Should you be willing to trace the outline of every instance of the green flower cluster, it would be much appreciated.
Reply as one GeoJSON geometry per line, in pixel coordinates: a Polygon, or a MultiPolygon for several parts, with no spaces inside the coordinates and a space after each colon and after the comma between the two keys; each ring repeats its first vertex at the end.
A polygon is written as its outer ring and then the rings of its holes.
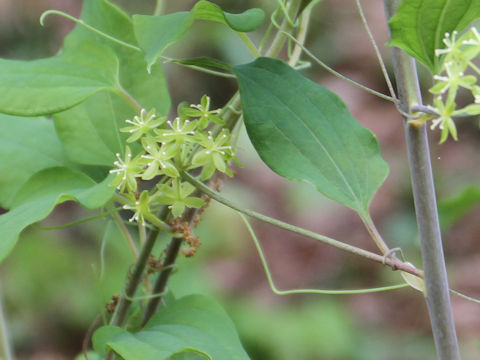
{"type": "Polygon", "coordinates": [[[229,166],[230,161],[238,162],[232,150],[230,132],[224,128],[214,134],[212,129],[214,124],[224,124],[219,115],[220,110],[210,110],[210,100],[208,96],[203,96],[199,105],[183,106],[179,108],[179,116],[172,121],[156,115],[154,110],[148,112],[144,110],[131,120],[126,120],[127,126],[119,130],[130,134],[126,141],[130,143],[141,143],[141,151],[134,155],[130,146],[126,145],[124,157],[117,153],[117,159],[114,163],[115,167],[109,172],[117,175],[111,183],[127,200],[124,208],[134,211],[130,221],[155,223],[159,221],[154,215],[163,206],[168,206],[174,217],[180,216],[186,208],[199,208],[206,204],[203,199],[191,195],[195,189],[190,183],[181,181],[181,172],[200,168],[200,179],[209,180],[217,170],[230,176],[234,175],[229,166]],[[152,180],[159,180],[152,189],[139,192],[139,180],[152,180]]]}
{"type": "Polygon", "coordinates": [[[434,96],[432,110],[439,115],[433,119],[431,127],[433,129],[437,127],[442,131],[441,136],[440,143],[442,143],[447,139],[449,134],[457,141],[457,130],[452,117],[459,116],[471,116],[480,114],[480,87],[477,83],[477,75],[480,75],[480,69],[473,63],[473,59],[477,57],[480,53],[480,35],[477,28],[473,27],[461,36],[457,38],[458,34],[455,30],[451,35],[447,32],[443,41],[445,45],[445,49],[437,49],[435,52],[436,56],[440,58],[441,62],[439,74],[434,75],[435,85],[429,90],[434,96]],[[471,92],[474,99],[474,103],[460,109],[456,108],[456,100],[457,94],[460,88],[466,89],[471,92]],[[476,75],[466,75],[467,71],[473,72],[476,75]]]}

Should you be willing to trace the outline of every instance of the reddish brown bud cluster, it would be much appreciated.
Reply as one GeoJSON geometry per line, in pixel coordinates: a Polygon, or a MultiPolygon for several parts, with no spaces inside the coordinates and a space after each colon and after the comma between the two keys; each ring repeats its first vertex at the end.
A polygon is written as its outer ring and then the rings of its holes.
{"type": "Polygon", "coordinates": [[[107,313],[111,314],[112,313],[114,312],[116,307],[118,303],[119,297],[118,295],[114,295],[110,301],[106,303],[106,306],[105,306],[107,313]]]}
{"type": "Polygon", "coordinates": [[[170,221],[169,225],[171,226],[175,233],[181,233],[186,244],[188,244],[189,248],[182,249],[182,254],[187,257],[190,257],[194,255],[201,244],[199,237],[195,236],[193,232],[192,228],[187,221],[182,222],[180,218],[177,218],[170,221]]]}
{"type": "Polygon", "coordinates": [[[152,255],[150,255],[147,261],[147,273],[150,274],[157,272],[163,268],[163,264],[162,260],[158,260],[152,255]]]}

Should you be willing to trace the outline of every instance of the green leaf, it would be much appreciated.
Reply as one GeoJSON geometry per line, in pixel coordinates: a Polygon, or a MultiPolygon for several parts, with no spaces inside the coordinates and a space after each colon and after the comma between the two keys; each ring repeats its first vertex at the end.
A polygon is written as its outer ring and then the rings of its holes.
{"type": "Polygon", "coordinates": [[[44,115],[59,112],[75,106],[94,94],[103,90],[115,91],[118,74],[118,61],[114,53],[108,48],[96,43],[83,41],[74,49],[69,50],[58,56],[49,58],[31,61],[10,60],[0,59],[0,112],[14,115],[29,116],[44,115]]]}
{"type": "Polygon", "coordinates": [[[439,200],[439,214],[441,226],[444,231],[451,227],[454,223],[460,219],[476,206],[480,204],[480,186],[473,185],[465,188],[457,194],[447,199],[439,200]]]}
{"type": "MultiPolygon", "coordinates": [[[[65,49],[76,48],[80,41],[87,39],[99,42],[113,49],[120,61],[120,82],[123,88],[137,100],[144,109],[148,110],[155,108],[158,114],[167,115],[171,105],[169,94],[161,63],[153,66],[150,73],[146,71],[143,53],[117,44],[94,33],[78,24],[65,40],[64,45],[65,49]]],[[[90,25],[120,40],[133,45],[138,45],[135,37],[133,25],[131,18],[117,6],[106,0],[84,0],[81,19],[90,25]]],[[[123,121],[131,115],[122,115],[123,121]]]]}
{"type": "Polygon", "coordinates": [[[195,19],[206,20],[223,23],[238,32],[247,32],[252,31],[259,27],[263,22],[265,15],[263,11],[257,8],[250,9],[240,14],[231,14],[223,11],[219,6],[208,1],[203,0],[196,3],[191,12],[179,12],[161,16],[133,15],[135,33],[139,46],[145,51],[145,59],[148,70],[152,66],[165,50],[169,46],[182,38],[192,25],[195,19]]]}
{"type": "Polygon", "coordinates": [[[125,332],[125,330],[121,328],[114,326],[104,326],[96,330],[92,338],[92,342],[93,348],[97,353],[104,357],[107,355],[109,350],[107,345],[108,341],[117,335],[125,332]]]}
{"type": "Polygon", "coordinates": [[[480,17],[480,2],[471,0],[403,0],[400,5],[396,14],[391,19],[389,23],[391,31],[391,39],[387,45],[400,47],[409,54],[421,62],[434,73],[437,73],[438,67],[438,62],[435,56],[435,49],[441,49],[445,47],[442,41],[446,32],[461,31],[465,29],[471,22],[480,17]]]}
{"type": "Polygon", "coordinates": [[[46,168],[66,165],[67,163],[61,144],[58,139],[52,121],[44,118],[24,118],[5,115],[0,115],[0,206],[9,209],[16,193],[33,174],[41,170],[46,168]]]}
{"type": "Polygon", "coordinates": [[[209,359],[205,357],[205,356],[197,354],[193,352],[181,352],[183,353],[175,354],[167,359],[169,360],[202,360],[209,359]]]}
{"type": "Polygon", "coordinates": [[[312,184],[324,195],[357,211],[361,216],[368,217],[368,208],[373,196],[384,180],[388,172],[388,166],[380,155],[378,143],[374,135],[362,126],[351,116],[342,100],[327,89],[305,78],[282,61],[268,58],[259,58],[255,62],[235,67],[239,83],[247,132],[255,148],[264,162],[275,172],[291,180],[302,181],[312,184]]]}
{"type": "Polygon", "coordinates": [[[196,19],[213,21],[222,23],[228,26],[232,29],[238,32],[250,32],[261,26],[265,17],[263,10],[256,8],[249,9],[242,13],[238,14],[232,14],[224,11],[217,5],[208,1],[199,1],[192,10],[196,19]]]}
{"type": "Polygon", "coordinates": [[[220,60],[205,56],[201,57],[182,59],[176,59],[171,62],[176,63],[181,65],[194,66],[204,68],[217,69],[226,71],[231,73],[233,70],[232,66],[220,60]]]}
{"type": "Polygon", "coordinates": [[[104,165],[112,168],[116,153],[123,153],[125,140],[128,134],[119,133],[119,128],[125,126],[125,120],[132,117],[135,113],[129,106],[114,94],[106,93],[99,93],[92,97],[82,104],[66,111],[54,115],[53,117],[58,135],[64,145],[65,151],[69,159],[77,163],[93,165],[104,165]]]}
{"type": "Polygon", "coordinates": [[[111,175],[100,183],[96,183],[90,178],[82,173],[66,167],[57,167],[43,170],[33,175],[17,193],[13,201],[11,210],[0,216],[0,231],[2,235],[0,243],[0,262],[4,259],[14,246],[21,231],[29,225],[43,219],[52,211],[56,204],[71,200],[78,202],[87,209],[95,209],[101,207],[112,198],[115,188],[108,186],[112,179],[111,175]]]}
{"type": "Polygon", "coordinates": [[[87,352],[87,357],[82,353],[76,356],[74,360],[102,360],[103,358],[98,354],[94,352],[88,351],[87,352]]]}
{"type": "Polygon", "coordinates": [[[167,47],[182,38],[191,26],[194,20],[194,16],[189,12],[179,12],[161,16],[133,15],[135,34],[139,44],[145,53],[145,59],[148,71],[167,47]]]}
{"type": "Polygon", "coordinates": [[[94,335],[94,343],[97,336],[105,339],[105,334],[110,333],[114,335],[107,341],[107,345],[116,353],[126,360],[148,360],[167,359],[172,356],[186,352],[190,354],[194,352],[210,360],[245,360],[249,359],[240,342],[234,326],[223,309],[214,301],[204,296],[198,295],[190,295],[177,300],[165,308],[160,309],[142,330],[136,333],[132,333],[116,328],[109,326],[98,329],[94,335]]]}

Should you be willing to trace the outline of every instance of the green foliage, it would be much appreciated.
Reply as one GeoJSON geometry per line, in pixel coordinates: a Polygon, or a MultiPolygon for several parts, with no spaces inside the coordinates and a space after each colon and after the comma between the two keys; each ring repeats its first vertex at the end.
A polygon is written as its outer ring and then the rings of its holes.
{"type": "Polygon", "coordinates": [[[61,144],[56,136],[54,127],[52,122],[44,118],[23,118],[4,115],[0,115],[0,174],[0,206],[9,209],[16,193],[33,174],[45,168],[59,166],[68,165],[61,144]]]}
{"type": "Polygon", "coordinates": [[[71,161],[82,164],[91,165],[106,166],[110,167],[115,158],[115,153],[124,153],[124,149],[125,135],[119,133],[119,127],[123,126],[124,122],[124,116],[133,116],[134,112],[128,105],[114,94],[102,92],[88,99],[85,103],[63,112],[55,114],[53,117],[57,134],[63,145],[67,156],[71,161]]]}
{"type": "MultiPolygon", "coordinates": [[[[144,58],[142,53],[113,42],[81,26],[76,26],[74,30],[67,36],[64,42],[64,49],[76,48],[81,41],[87,39],[110,47],[118,57],[119,63],[119,77],[121,86],[145,109],[155,108],[158,114],[166,115],[170,108],[170,98],[161,64],[153,65],[149,74],[146,70],[144,58]]],[[[107,0],[84,0],[81,19],[91,26],[128,44],[137,45],[132,20],[125,12],[107,0]]],[[[124,119],[130,118],[130,114],[116,113],[124,119]]]]}
{"type": "Polygon", "coordinates": [[[214,301],[204,296],[198,295],[190,295],[177,300],[165,308],[160,309],[143,330],[135,333],[128,332],[122,329],[109,326],[102,327],[96,331],[93,338],[95,349],[98,353],[105,353],[105,345],[126,360],[148,359],[166,359],[176,354],[186,352],[196,352],[206,359],[217,360],[228,359],[237,360],[250,359],[241,346],[234,326],[223,309],[214,301]]]}
{"type": "Polygon", "coordinates": [[[56,204],[71,200],[78,202],[87,209],[96,209],[101,207],[110,200],[113,194],[113,189],[107,185],[111,182],[111,177],[98,184],[86,175],[80,172],[64,167],[57,167],[43,170],[32,176],[17,193],[13,200],[10,211],[0,216],[0,233],[2,233],[2,240],[0,244],[0,261],[6,257],[16,243],[19,233],[27,226],[44,218],[52,211],[56,204]]]}
{"type": "MultiPolygon", "coordinates": [[[[174,245],[152,251],[157,232],[175,236],[172,245],[181,237],[195,251],[183,252],[187,256],[194,254],[200,242],[191,229],[207,202],[200,196],[202,191],[216,199],[204,184],[192,178],[191,173],[206,183],[217,171],[233,177],[232,163],[238,161],[233,151],[231,131],[241,119],[236,96],[222,109],[212,109],[210,98],[205,94],[197,104],[180,103],[175,119],[168,120],[171,103],[162,67],[157,61],[168,47],[182,38],[196,20],[218,21],[239,34],[253,54],[264,53],[263,44],[272,43],[272,52],[280,51],[285,29],[298,27],[299,39],[308,25],[293,15],[294,6],[282,0],[272,18],[272,24],[258,49],[244,33],[260,28],[266,14],[261,9],[251,9],[239,14],[229,14],[212,2],[201,0],[189,11],[157,16],[136,15],[132,18],[108,0],[85,0],[80,20],[71,17],[78,25],[66,38],[60,55],[35,61],[0,60],[0,112],[12,115],[31,116],[51,115],[53,119],[0,115],[0,174],[0,205],[10,210],[0,217],[0,262],[7,256],[25,227],[44,218],[60,203],[73,200],[88,209],[111,208],[113,200],[131,213],[130,222],[137,222],[138,237],[130,232],[118,214],[113,217],[135,256],[134,271],[129,274],[109,324],[95,331],[91,359],[104,358],[111,350],[124,360],[151,359],[198,360],[249,359],[228,316],[217,303],[199,294],[164,301],[163,306],[144,327],[112,326],[137,323],[143,315],[144,301],[152,293],[147,271],[162,272],[175,266],[174,245]],[[273,40],[269,38],[276,17],[282,11],[286,24],[273,40]],[[144,280],[146,296],[133,300],[144,280]],[[186,212],[186,208],[201,209],[198,213],[186,212]],[[134,301],[135,312],[128,309],[134,301]]],[[[245,123],[251,141],[264,162],[281,176],[313,185],[320,193],[357,211],[382,251],[386,252],[369,216],[370,202],[387,175],[388,167],[382,158],[376,137],[356,121],[338,96],[302,76],[283,61],[260,57],[255,62],[235,67],[212,58],[201,57],[172,61],[192,68],[215,69],[235,73],[238,79],[245,123]]],[[[480,36],[476,30],[455,40],[456,32],[441,42],[444,32],[461,31],[480,14],[480,4],[459,1],[404,0],[391,24],[392,36],[391,45],[403,48],[436,73],[437,82],[432,89],[437,117],[431,125],[442,128],[442,142],[449,134],[457,138],[452,116],[480,114],[480,89],[474,76],[464,74],[468,67],[479,73],[472,61],[480,52],[480,36]],[[476,103],[458,111],[455,107],[456,90],[461,87],[470,90],[476,103]]],[[[312,356],[311,348],[322,346],[322,356],[355,356],[352,336],[346,328],[348,317],[331,304],[325,302],[320,309],[305,310],[297,328],[279,332],[275,322],[259,313],[245,327],[259,328],[272,343],[282,341],[277,357],[299,358],[312,356]],[[297,336],[296,341],[309,350],[302,353],[285,345],[297,336]]],[[[452,201],[454,209],[446,207],[451,222],[478,200],[478,188],[452,201]]],[[[381,262],[381,256],[348,245],[350,251],[381,262]]],[[[295,4],[309,12],[316,1],[295,4]]],[[[105,269],[104,249],[102,244],[101,278],[105,269]]],[[[291,323],[300,315],[296,312],[288,316],[291,323]]],[[[409,284],[419,279],[409,274],[409,284]]],[[[322,239],[320,235],[308,232],[312,238],[322,239]]]]}
{"type": "Polygon", "coordinates": [[[114,53],[109,49],[97,43],[85,41],[80,43],[77,47],[52,58],[30,61],[8,60],[0,59],[0,111],[9,114],[25,116],[31,116],[44,115],[68,109],[80,103],[97,92],[104,90],[117,91],[118,73],[118,61],[114,53]]]}
{"type": "Polygon", "coordinates": [[[264,162],[275,172],[292,180],[308,182],[315,186],[324,195],[353,209],[363,216],[368,217],[368,207],[373,196],[386,177],[388,170],[388,166],[381,157],[377,140],[371,132],[363,127],[351,116],[342,100],[336,95],[325,88],[305,78],[282,61],[266,58],[261,58],[252,63],[235,67],[238,78],[244,111],[245,123],[251,141],[264,162]]]}
{"type": "Polygon", "coordinates": [[[439,68],[439,63],[434,50],[445,48],[441,41],[446,33],[451,33],[456,30],[460,32],[464,29],[474,20],[480,17],[480,3],[476,1],[454,0],[403,0],[400,5],[396,14],[391,19],[389,23],[391,31],[391,39],[388,45],[400,47],[409,54],[424,64],[433,73],[437,73],[439,68]]]}
{"type": "Polygon", "coordinates": [[[229,72],[233,71],[232,67],[228,64],[220,60],[204,56],[206,57],[200,57],[185,59],[178,59],[172,60],[172,62],[187,66],[196,66],[202,68],[218,69],[223,70],[229,72]]]}
{"type": "Polygon", "coordinates": [[[181,39],[190,28],[196,19],[205,20],[223,23],[235,31],[240,32],[249,32],[254,30],[262,24],[265,16],[261,9],[250,9],[241,14],[232,14],[225,12],[217,5],[208,1],[202,0],[197,2],[190,12],[179,12],[162,16],[133,15],[135,32],[139,45],[145,52],[145,60],[148,65],[148,70],[154,64],[168,46],[181,39]]]}

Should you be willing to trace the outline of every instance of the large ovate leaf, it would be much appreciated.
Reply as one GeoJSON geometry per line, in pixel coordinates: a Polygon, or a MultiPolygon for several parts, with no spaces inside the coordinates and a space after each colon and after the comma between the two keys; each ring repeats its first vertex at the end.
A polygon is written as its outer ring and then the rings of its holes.
{"type": "Polygon", "coordinates": [[[53,116],[57,133],[65,147],[65,151],[69,159],[75,162],[83,164],[96,165],[112,166],[116,153],[123,153],[123,146],[125,138],[128,134],[118,132],[120,127],[125,126],[125,119],[130,118],[134,115],[134,111],[116,95],[107,93],[99,93],[89,99],[81,105],[57,114],[53,116]]]}
{"type": "Polygon", "coordinates": [[[118,76],[118,61],[114,53],[107,47],[88,41],[83,41],[74,48],[54,57],[31,61],[10,60],[0,59],[0,112],[14,115],[29,116],[45,115],[65,110],[78,104],[99,91],[106,90],[115,90],[118,76]]]}
{"type": "Polygon", "coordinates": [[[46,168],[66,165],[67,163],[62,146],[57,137],[52,121],[45,118],[24,118],[5,115],[0,115],[0,206],[7,209],[10,208],[13,199],[16,193],[32,175],[41,170],[46,168]]]}
{"type": "Polygon", "coordinates": [[[214,301],[204,296],[198,295],[190,295],[177,300],[167,307],[160,309],[141,331],[134,333],[110,326],[102,327],[95,332],[93,339],[96,351],[100,353],[105,352],[105,346],[111,349],[125,360],[147,360],[170,359],[173,355],[176,360],[183,353],[187,353],[189,359],[195,354],[194,358],[214,360],[248,360],[248,356],[242,347],[233,324],[223,309],[214,301]]]}
{"type": "MultiPolygon", "coordinates": [[[[115,94],[100,93],[91,98],[85,103],[54,116],[55,124],[60,139],[66,150],[67,155],[71,160],[82,164],[93,165],[111,165],[117,152],[123,153],[124,138],[128,135],[119,132],[119,128],[125,126],[125,120],[130,119],[135,115],[135,111],[130,104],[115,94]]],[[[147,73],[142,53],[117,44],[94,33],[78,25],[65,39],[64,45],[65,49],[76,48],[78,44],[85,40],[96,41],[111,48],[118,57],[120,64],[120,85],[139,102],[141,106],[147,109],[155,108],[157,113],[166,115],[170,107],[170,99],[163,70],[161,64],[156,64],[152,69],[151,74],[147,73]]],[[[106,0],[85,0],[83,6],[81,17],[83,21],[106,33],[127,43],[136,45],[132,22],[128,15],[115,5],[106,0]]]]}
{"type": "Polygon", "coordinates": [[[462,31],[466,27],[474,20],[480,17],[480,2],[476,0],[403,0],[400,5],[396,14],[391,19],[389,23],[391,31],[391,39],[388,45],[400,47],[409,54],[421,62],[434,73],[436,74],[438,66],[435,54],[435,49],[440,49],[446,47],[442,40],[447,32],[462,31]]]}
{"type": "Polygon", "coordinates": [[[198,1],[190,12],[180,12],[159,16],[133,15],[135,32],[139,45],[145,51],[145,58],[148,68],[152,66],[167,47],[182,38],[191,26],[195,19],[212,21],[223,23],[238,32],[247,32],[255,30],[263,23],[265,15],[263,11],[257,8],[250,9],[240,14],[233,14],[225,12],[217,5],[205,0],[198,1]]]}
{"type": "Polygon", "coordinates": [[[313,185],[326,196],[355,210],[362,216],[368,216],[368,208],[373,196],[388,174],[388,167],[380,154],[376,138],[370,131],[360,125],[351,115],[342,100],[329,90],[305,78],[282,61],[269,58],[259,58],[255,62],[235,67],[239,83],[246,128],[252,143],[262,159],[272,170],[288,179],[307,182],[313,185]]]}
{"type": "MultiPolygon", "coordinates": [[[[120,82],[123,88],[137,100],[142,107],[148,110],[155,108],[158,114],[167,115],[171,105],[169,93],[161,64],[153,66],[150,73],[146,71],[143,53],[115,43],[81,26],[77,25],[64,41],[64,49],[76,48],[78,43],[85,39],[99,42],[113,49],[120,62],[120,82]]],[[[131,18],[121,9],[107,0],[84,0],[82,10],[81,19],[90,25],[124,42],[137,46],[131,18]]]]}
{"type": "Polygon", "coordinates": [[[33,175],[17,193],[13,201],[10,211],[0,216],[0,262],[4,259],[14,246],[21,231],[29,225],[43,219],[52,211],[56,204],[71,200],[78,202],[87,209],[95,209],[101,207],[110,200],[114,192],[114,188],[108,185],[112,179],[108,177],[100,183],[96,183],[85,174],[65,167],[57,167],[43,170],[33,175]]]}

